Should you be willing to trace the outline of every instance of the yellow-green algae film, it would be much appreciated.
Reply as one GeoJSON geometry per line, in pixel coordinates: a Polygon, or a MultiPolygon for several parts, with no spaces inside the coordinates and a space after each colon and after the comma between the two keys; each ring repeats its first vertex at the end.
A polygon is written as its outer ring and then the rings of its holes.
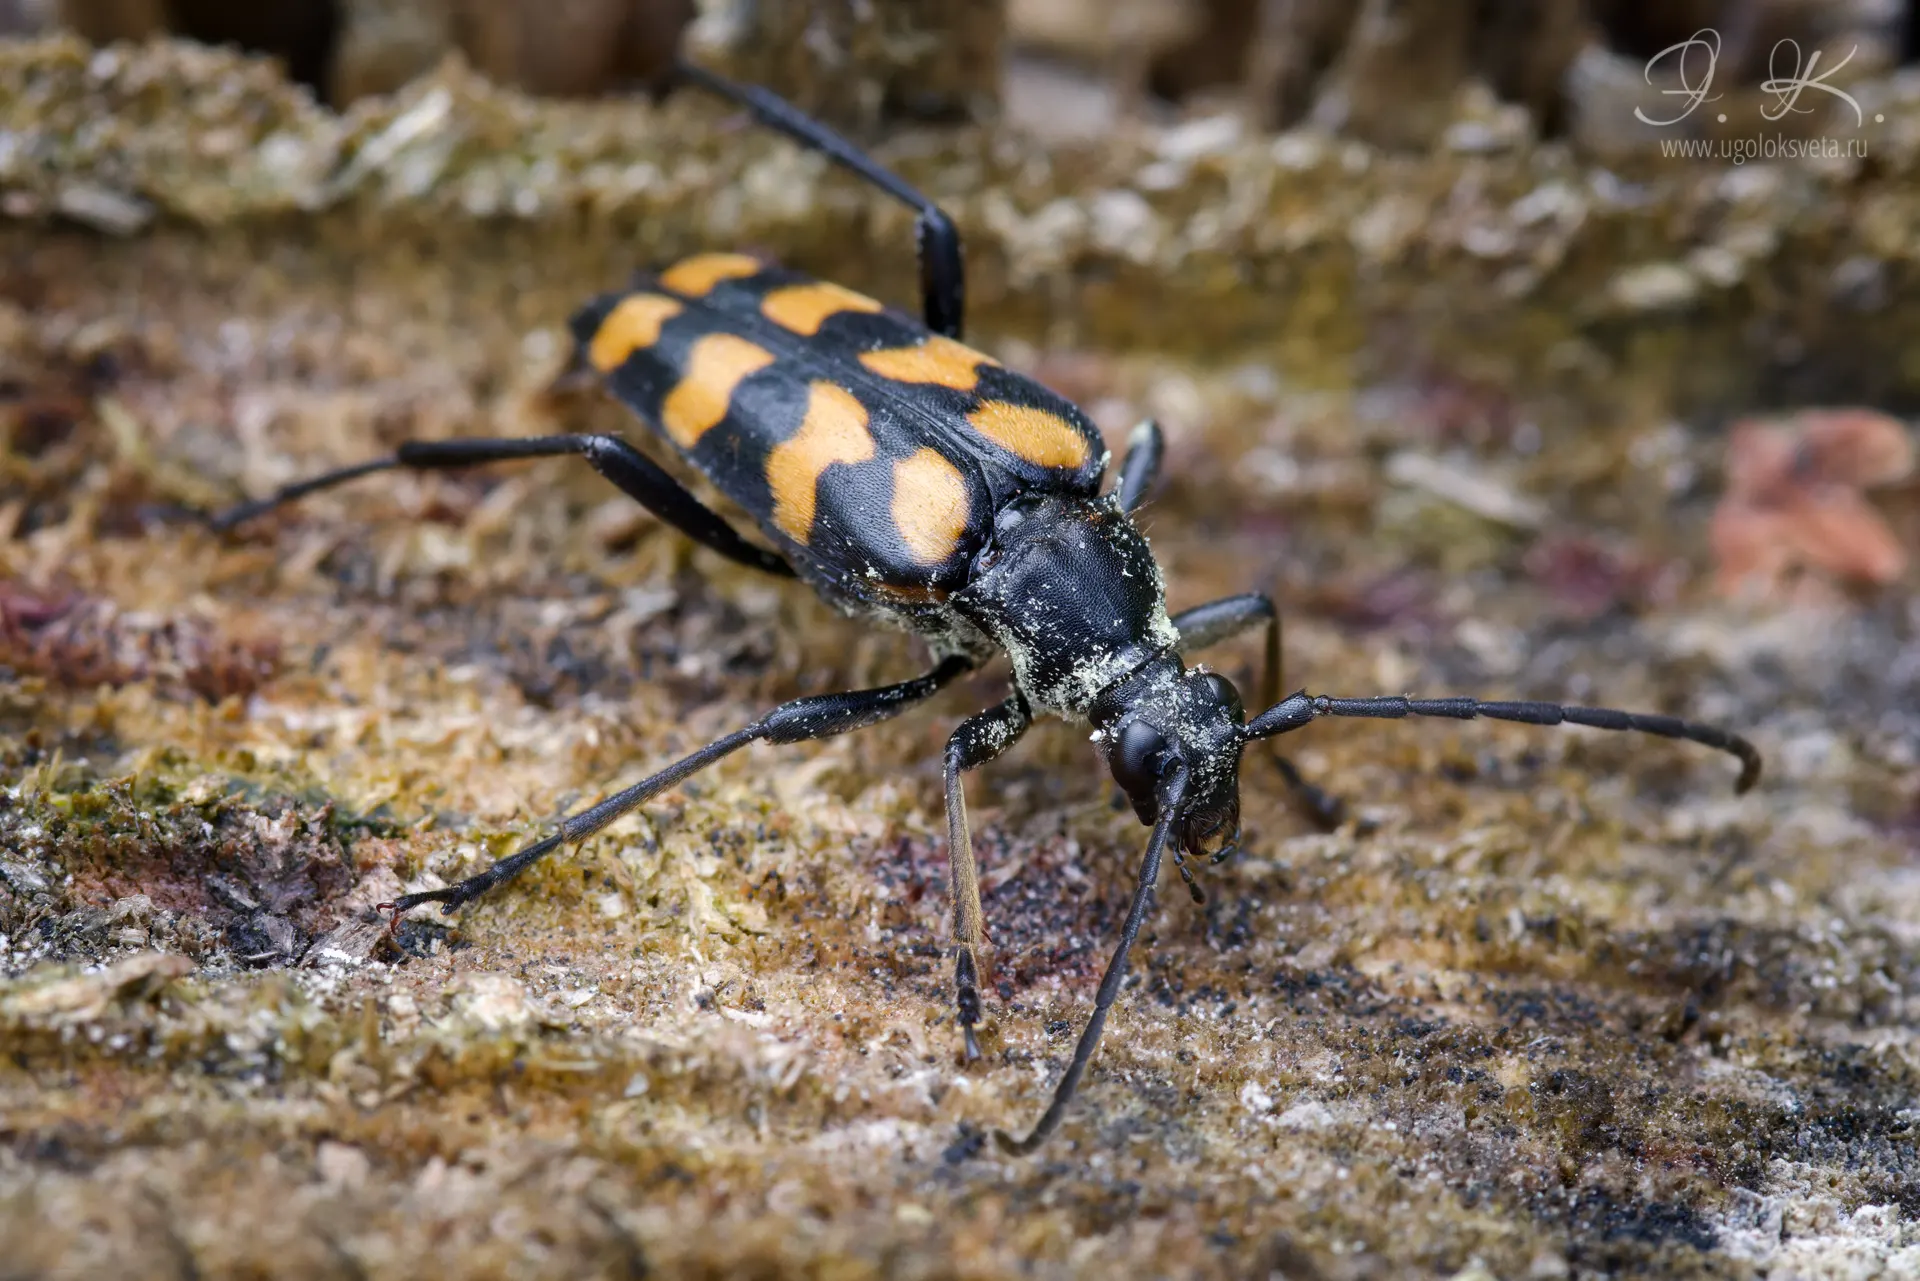
{"type": "MultiPolygon", "coordinates": [[[[8,1275],[671,1276],[1871,1276],[1920,1269],[1920,671],[1912,574],[1871,595],[1820,582],[1756,601],[1717,594],[1706,539],[1733,401],[1787,408],[1780,377],[1742,378],[1742,319],[1762,311],[1817,357],[1842,345],[1801,274],[1844,256],[1823,176],[1782,175],[1803,202],[1747,207],[1750,296],[1694,270],[1693,297],[1590,287],[1675,252],[1649,228],[1711,240],[1740,221],[1692,175],[1630,202],[1522,227],[1575,264],[1500,294],[1449,334],[1438,293],[1503,279],[1514,262],[1421,248],[1426,209],[1572,174],[1564,149],[1408,160],[1296,135],[1197,152],[1146,126],[1103,151],[1051,153],[991,126],[903,133],[889,154],[955,202],[974,249],[977,341],[1084,403],[1117,448],[1141,414],[1167,425],[1170,477],[1142,515],[1179,607],[1254,588],[1283,602],[1290,687],[1563,698],[1688,714],[1748,731],[1770,758],[1761,787],[1742,798],[1716,753],[1627,736],[1502,725],[1326,723],[1287,741],[1302,770],[1349,801],[1357,821],[1322,835],[1290,808],[1271,762],[1248,754],[1242,854],[1204,876],[1204,906],[1167,884],[1085,1089],[1056,1140],[1025,1161],[999,1156],[988,1134],[1031,1122],[1066,1061],[1124,909],[1144,831],[1115,801],[1081,729],[1049,723],[969,784],[990,934],[982,1062],[963,1065],[951,1016],[940,751],[953,722],[1003,695],[1003,668],[960,683],[922,711],[830,744],[749,749],[452,919],[418,912],[389,937],[374,904],[467,875],[599,796],[787,698],[908,676],[923,653],[683,542],[569,462],[361,482],[220,538],[185,516],[417,437],[640,428],[562,379],[567,311],[636,266],[695,248],[754,248],[910,305],[908,216],[697,102],[549,104],[494,90],[455,69],[334,117],[239,56],[169,43],[99,52],[59,39],[0,51],[9,155],[0,246],[0,1233],[8,1275]],[[1173,156],[1194,181],[1126,200],[1122,177],[1173,156]],[[1402,300],[1413,358],[1391,361],[1380,318],[1402,300]],[[1353,213],[1396,198],[1404,209],[1350,236],[1353,213]],[[1100,238],[1129,209],[1136,239],[1100,238]]],[[[1899,154],[1851,180],[1892,229],[1917,193],[1899,154]]],[[[1912,485],[1873,500],[1913,548],[1912,485]]],[[[1251,689],[1257,642],[1209,658],[1251,689]]],[[[1897,330],[1861,326],[1858,345],[1892,351],[1897,330]]]]}

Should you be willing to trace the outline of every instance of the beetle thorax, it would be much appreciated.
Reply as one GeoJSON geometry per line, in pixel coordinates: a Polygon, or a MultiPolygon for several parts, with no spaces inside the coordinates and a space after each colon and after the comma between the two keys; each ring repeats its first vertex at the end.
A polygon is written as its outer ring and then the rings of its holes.
{"type": "Polygon", "coordinates": [[[1163,579],[1143,536],[1114,498],[1084,500],[1048,497],[1011,503],[997,514],[993,542],[977,561],[974,579],[953,603],[1010,655],[1017,686],[1033,706],[1073,718],[1083,718],[1100,693],[1176,646],[1178,637],[1165,609],[1163,579]]]}

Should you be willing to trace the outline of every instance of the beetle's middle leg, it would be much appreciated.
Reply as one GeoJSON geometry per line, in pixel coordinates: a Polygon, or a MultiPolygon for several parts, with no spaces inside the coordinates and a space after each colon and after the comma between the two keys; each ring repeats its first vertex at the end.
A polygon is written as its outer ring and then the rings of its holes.
{"type": "MultiPolygon", "coordinates": [[[[1246,593],[1203,604],[1176,615],[1172,621],[1181,638],[1180,647],[1183,653],[1205,648],[1263,626],[1265,630],[1265,651],[1258,707],[1272,706],[1278,699],[1283,677],[1282,628],[1279,612],[1271,598],[1263,593],[1246,593]]],[[[1307,780],[1287,757],[1274,753],[1274,762],[1294,797],[1315,823],[1328,831],[1338,827],[1345,817],[1345,803],[1307,780]]]]}
{"type": "Polygon", "coordinates": [[[977,955],[984,942],[983,918],[977,868],[971,843],[962,776],[964,772],[986,764],[1017,742],[1031,723],[1032,713],[1024,697],[1016,692],[1005,701],[960,723],[950,738],[945,751],[945,780],[954,917],[955,967],[957,1014],[963,1033],[966,1056],[970,1061],[979,1055],[974,1029],[980,1018],[977,955]]]}
{"type": "Polygon", "coordinates": [[[498,861],[479,874],[444,888],[404,895],[386,906],[397,915],[427,902],[439,902],[446,914],[510,880],[560,845],[583,841],[663,791],[755,741],[782,744],[827,738],[879,723],[928,698],[976,665],[972,657],[958,655],[945,658],[931,671],[915,679],[877,688],[798,698],[778,706],[751,725],[720,738],[636,784],[563,821],[556,833],[498,861]]]}
{"type": "Polygon", "coordinates": [[[454,469],[495,462],[567,455],[580,456],[629,497],[694,540],[735,561],[777,576],[794,577],[794,571],[784,558],[741,537],[727,521],[702,503],[673,477],[627,441],[612,435],[566,435],[522,438],[478,438],[403,442],[392,455],[333,470],[284,486],[265,498],[239,504],[209,518],[213,529],[225,531],[305,495],[378,472],[401,469],[424,470],[454,469]]]}

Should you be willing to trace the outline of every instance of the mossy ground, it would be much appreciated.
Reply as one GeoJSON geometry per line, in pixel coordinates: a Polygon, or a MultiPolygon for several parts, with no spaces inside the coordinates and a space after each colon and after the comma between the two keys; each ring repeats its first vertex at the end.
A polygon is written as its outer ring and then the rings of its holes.
{"type": "MultiPolygon", "coordinates": [[[[0,232],[7,446],[0,500],[0,769],[0,1238],[18,1275],[819,1275],[1874,1275],[1920,1267],[1920,667],[1914,594],[1734,608],[1713,598],[1701,534],[1717,483],[1718,436],[1670,418],[1663,364],[1609,409],[1441,374],[1307,385],[1260,360],[1206,365],[1136,343],[1123,356],[985,334],[981,341],[1084,401],[1116,439],[1138,412],[1159,413],[1172,433],[1169,483],[1144,517],[1180,605],[1263,587],[1289,605],[1288,681],[1334,692],[1508,692],[1678,711],[1748,729],[1770,757],[1760,790],[1734,799],[1731,763],[1704,751],[1619,736],[1486,725],[1326,724],[1299,736],[1296,759],[1369,823],[1321,836],[1290,810],[1267,762],[1247,761],[1245,849],[1192,905],[1172,878],[1085,1092],[1059,1138],[1031,1161],[1002,1159],[985,1136],[1034,1117],[1088,1008],[1144,833],[1114,802],[1080,730],[1046,725],[971,785],[993,945],[985,1061],[962,1067],[949,1012],[939,748],[952,721],[1000,696],[990,672],[896,722],[818,747],[749,750],[451,922],[425,915],[384,936],[373,903],[468,873],[579,805],[787,697],[904,676],[920,658],[910,642],[839,621],[798,591],[696,553],[568,464],[368,481],[219,539],[178,515],[413,436],[624,426],[609,406],[549,393],[565,312],[594,281],[521,228],[451,230],[434,253],[364,211],[222,229],[165,225],[129,242],[21,223],[0,232]],[[1523,502],[1474,515],[1420,483],[1401,456],[1437,460],[1523,502]]],[[[1216,659],[1250,677],[1253,648],[1216,659]]]]}

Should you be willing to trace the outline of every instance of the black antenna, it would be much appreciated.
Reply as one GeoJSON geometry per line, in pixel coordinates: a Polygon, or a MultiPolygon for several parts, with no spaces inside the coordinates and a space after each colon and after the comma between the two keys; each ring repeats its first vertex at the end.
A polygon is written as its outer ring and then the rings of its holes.
{"type": "Polygon", "coordinates": [[[1730,753],[1742,762],[1735,790],[1743,794],[1757,782],[1762,770],[1762,757],[1748,740],[1723,729],[1664,715],[1526,701],[1485,702],[1469,697],[1422,699],[1395,696],[1344,698],[1308,694],[1302,689],[1253,719],[1244,729],[1247,740],[1259,740],[1290,732],[1325,716],[1390,719],[1418,716],[1467,720],[1479,717],[1537,725],[1571,724],[1616,731],[1633,731],[1693,742],[1730,753]]]}
{"type": "Polygon", "coordinates": [[[1079,1085],[1102,1034],[1107,1015],[1118,994],[1126,973],[1129,953],[1150,908],[1164,850],[1175,827],[1184,821],[1183,805],[1187,779],[1184,766],[1177,765],[1165,784],[1160,812],[1140,868],[1137,884],[1120,940],[1099,986],[1095,1007],[1079,1039],[1074,1055],[1046,1110],[1027,1137],[1019,1140],[1004,1130],[996,1130],[995,1138],[1002,1150],[1012,1155],[1028,1155],[1044,1142],[1058,1126],[1079,1085]]]}

